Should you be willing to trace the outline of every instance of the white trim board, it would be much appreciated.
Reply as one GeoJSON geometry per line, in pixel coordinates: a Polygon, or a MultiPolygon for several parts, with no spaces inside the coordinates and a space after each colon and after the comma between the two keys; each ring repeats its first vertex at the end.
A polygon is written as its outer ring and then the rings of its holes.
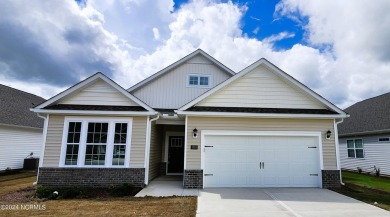
{"type": "Polygon", "coordinates": [[[84,87],[85,87],[98,79],[100,79],[104,81],[118,91],[139,105],[143,107],[147,110],[152,112],[156,112],[153,109],[143,102],[128,92],[116,83],[107,77],[103,74],[99,72],[82,81],[64,91],[44,102],[32,109],[30,109],[31,111],[38,112],[46,113],[48,111],[42,109],[46,107],[53,104],[57,102],[61,99],[71,94],[84,87]]]}
{"type": "Polygon", "coordinates": [[[175,110],[176,113],[180,115],[193,116],[201,116],[222,117],[249,117],[270,118],[300,118],[321,119],[327,119],[344,118],[344,116],[340,114],[339,115],[335,114],[336,115],[306,114],[291,114],[269,113],[249,113],[227,112],[199,112],[189,111],[175,110]]]}
{"type": "Polygon", "coordinates": [[[236,73],[215,59],[202,50],[201,49],[197,49],[197,50],[179,60],[165,68],[138,83],[128,89],[127,90],[127,91],[132,92],[147,84],[157,78],[172,70],[174,68],[184,63],[193,57],[199,54],[201,55],[213,63],[220,68],[225,72],[231,76],[236,74],[236,73]]]}
{"type": "Polygon", "coordinates": [[[288,137],[295,136],[300,137],[298,136],[317,137],[318,139],[318,145],[319,151],[318,151],[320,163],[318,174],[321,189],[322,187],[322,170],[324,170],[322,144],[322,136],[321,132],[307,131],[243,131],[223,130],[202,130],[201,133],[201,169],[204,170],[204,163],[205,137],[208,136],[218,135],[241,136],[273,136],[288,137]]]}
{"type": "Polygon", "coordinates": [[[280,69],[264,58],[261,59],[252,64],[238,73],[234,76],[230,78],[193,100],[188,103],[177,110],[183,111],[195,105],[204,99],[218,91],[229,84],[242,77],[253,70],[260,65],[264,65],[270,69],[274,73],[279,76],[280,76],[299,88],[308,94],[316,100],[327,107],[339,113],[343,117],[349,116],[342,110],[325,99],[292,77],[280,69]]]}
{"type": "Polygon", "coordinates": [[[83,115],[90,115],[88,114],[97,115],[111,115],[115,116],[116,115],[118,116],[123,115],[140,116],[155,115],[156,113],[157,112],[149,111],[145,111],[141,112],[131,111],[95,111],[73,110],[61,110],[41,109],[30,109],[31,111],[39,113],[52,114],[64,114],[83,115]]]}

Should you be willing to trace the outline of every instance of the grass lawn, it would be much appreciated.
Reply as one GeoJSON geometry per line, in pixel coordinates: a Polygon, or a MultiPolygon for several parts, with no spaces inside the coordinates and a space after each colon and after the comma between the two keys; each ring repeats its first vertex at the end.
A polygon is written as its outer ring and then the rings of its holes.
{"type": "Polygon", "coordinates": [[[140,198],[128,197],[114,197],[91,199],[75,199],[49,200],[41,202],[37,201],[23,202],[12,202],[1,199],[1,196],[9,196],[15,194],[20,194],[20,192],[14,192],[20,189],[31,187],[36,178],[35,176],[26,178],[22,176],[19,178],[3,179],[7,181],[0,181],[0,216],[196,216],[197,197],[167,197],[163,198],[151,197],[140,198]]]}
{"type": "Polygon", "coordinates": [[[343,171],[342,174],[342,178],[344,183],[352,184],[368,188],[378,189],[389,192],[390,194],[390,178],[384,177],[378,177],[364,174],[360,174],[353,172],[343,171]]]}
{"type": "Polygon", "coordinates": [[[342,194],[356,199],[379,207],[390,211],[390,179],[388,178],[371,176],[367,175],[350,172],[343,171],[342,174],[343,182],[346,184],[340,189],[331,189],[337,192],[342,194]]]}
{"type": "Polygon", "coordinates": [[[8,193],[14,191],[25,188],[30,187],[31,187],[36,180],[36,175],[33,175],[35,176],[24,178],[26,177],[21,178],[8,180],[4,181],[0,181],[0,195],[3,195],[8,193]]]}

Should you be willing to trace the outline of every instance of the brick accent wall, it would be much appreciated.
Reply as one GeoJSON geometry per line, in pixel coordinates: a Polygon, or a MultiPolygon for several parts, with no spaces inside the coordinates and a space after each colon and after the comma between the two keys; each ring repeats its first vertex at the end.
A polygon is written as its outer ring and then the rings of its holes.
{"type": "Polygon", "coordinates": [[[337,188],[341,187],[340,180],[340,170],[322,170],[322,180],[323,188],[337,188]]]}
{"type": "Polygon", "coordinates": [[[160,168],[159,175],[166,175],[166,171],[167,163],[165,162],[160,162],[160,168]]]}
{"type": "Polygon", "coordinates": [[[39,167],[38,182],[39,185],[48,186],[69,187],[73,186],[88,187],[107,187],[113,185],[120,185],[126,183],[132,184],[137,187],[144,187],[145,172],[145,168],[51,168],[44,167],[40,168],[39,167]]]}
{"type": "Polygon", "coordinates": [[[184,188],[198,189],[202,189],[203,187],[203,170],[186,170],[185,169],[183,178],[184,182],[184,188]]]}

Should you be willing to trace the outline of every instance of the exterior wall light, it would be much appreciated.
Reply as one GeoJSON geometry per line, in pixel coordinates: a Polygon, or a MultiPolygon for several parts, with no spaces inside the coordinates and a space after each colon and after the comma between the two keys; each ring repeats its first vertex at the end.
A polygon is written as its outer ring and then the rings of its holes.
{"type": "Polygon", "coordinates": [[[193,138],[197,138],[198,136],[198,131],[195,127],[195,129],[193,129],[193,138]]]}
{"type": "Polygon", "coordinates": [[[332,132],[329,130],[326,132],[326,139],[330,139],[331,135],[332,132]]]}

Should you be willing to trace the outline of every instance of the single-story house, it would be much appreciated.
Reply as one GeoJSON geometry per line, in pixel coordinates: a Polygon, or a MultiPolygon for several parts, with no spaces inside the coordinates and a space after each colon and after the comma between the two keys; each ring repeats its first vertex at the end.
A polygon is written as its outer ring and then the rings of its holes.
{"type": "Polygon", "coordinates": [[[32,154],[33,157],[39,157],[41,152],[42,146],[43,119],[38,117],[36,114],[29,109],[45,101],[45,99],[35,95],[28,93],[0,84],[0,163],[0,171],[3,171],[7,169],[19,169],[23,168],[24,159],[32,154]]]}
{"type": "Polygon", "coordinates": [[[97,73],[32,109],[45,118],[44,132],[45,144],[43,158],[39,169],[38,184],[50,186],[79,185],[100,186],[130,183],[139,186],[144,186],[159,175],[183,175],[183,188],[234,187],[323,187],[340,186],[340,166],[338,154],[337,124],[349,115],[263,58],[250,65],[237,74],[203,51],[197,50],[126,90],[101,73],[97,73]]]}
{"type": "Polygon", "coordinates": [[[361,101],[347,108],[346,111],[352,116],[339,125],[340,155],[342,169],[358,171],[360,167],[363,172],[369,172],[375,174],[375,169],[380,169],[380,174],[390,176],[390,97],[390,93],[388,93],[361,101]]]}

